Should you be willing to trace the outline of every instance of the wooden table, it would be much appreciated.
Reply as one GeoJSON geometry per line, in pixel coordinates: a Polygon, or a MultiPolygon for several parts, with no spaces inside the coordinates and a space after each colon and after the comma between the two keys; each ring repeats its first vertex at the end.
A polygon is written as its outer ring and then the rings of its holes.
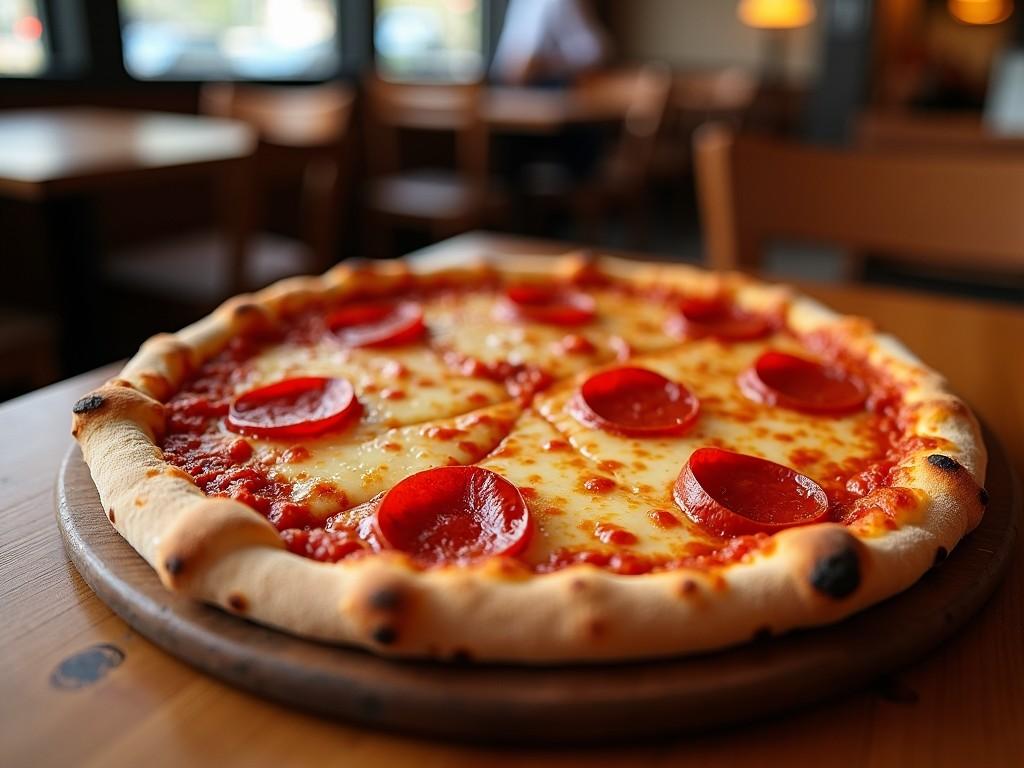
{"type": "MultiPolygon", "coordinates": [[[[95,192],[119,185],[168,183],[183,174],[205,173],[229,187],[244,188],[245,163],[256,147],[256,134],[242,122],[190,115],[75,108],[0,112],[0,195],[41,204],[61,323],[62,364],[66,370],[76,371],[96,363],[89,353],[96,348],[95,330],[88,321],[95,316],[99,253],[90,198],[95,192]]],[[[233,248],[243,249],[246,223],[240,210],[228,227],[233,248]]]]}
{"type": "MultiPolygon", "coordinates": [[[[1024,752],[1024,542],[1020,539],[1007,581],[968,628],[895,679],[872,685],[868,691],[784,717],[683,740],[587,751],[500,751],[418,740],[362,730],[292,712],[234,690],[196,672],[144,641],[96,599],[66,558],[54,520],[53,482],[68,444],[69,410],[75,398],[116,371],[112,365],[0,406],[0,543],[0,691],[0,752],[4,766],[75,764],[87,766],[228,764],[281,766],[341,761],[347,764],[430,766],[511,766],[525,763],[558,766],[697,765],[1016,766],[1024,752]]],[[[1004,306],[867,288],[807,285],[806,290],[841,310],[867,315],[908,342],[928,362],[947,374],[956,390],[970,401],[1000,436],[1018,468],[1024,467],[1024,311],[1004,306]]],[[[498,236],[467,235],[432,248],[452,252],[560,252],[567,246],[498,236]]]]}
{"type": "Polygon", "coordinates": [[[238,121],[181,114],[125,111],[89,108],[65,108],[44,110],[0,112],[0,194],[28,200],[39,200],[106,187],[118,182],[137,181],[144,175],[147,182],[163,180],[184,169],[194,170],[200,166],[218,166],[249,156],[255,147],[255,136],[249,127],[238,121]]]}

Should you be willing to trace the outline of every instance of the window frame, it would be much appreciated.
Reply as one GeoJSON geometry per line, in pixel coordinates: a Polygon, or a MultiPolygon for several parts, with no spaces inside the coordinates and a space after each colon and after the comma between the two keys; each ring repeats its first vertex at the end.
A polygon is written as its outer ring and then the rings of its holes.
{"type": "Polygon", "coordinates": [[[333,0],[336,10],[339,30],[335,34],[338,58],[334,71],[319,77],[252,78],[236,77],[216,77],[202,78],[170,75],[165,77],[145,78],[136,77],[128,69],[125,59],[120,8],[119,0],[110,0],[116,19],[117,50],[121,75],[131,82],[146,85],[165,83],[201,85],[210,82],[231,82],[257,84],[301,85],[317,84],[348,79],[360,68],[365,51],[364,18],[367,0],[333,0]]]}
{"type": "MultiPolygon", "coordinates": [[[[481,0],[481,12],[480,16],[481,32],[481,46],[482,64],[480,76],[480,80],[488,81],[491,66],[507,8],[509,0],[481,0]]],[[[365,68],[370,71],[375,71],[377,66],[377,52],[375,44],[375,25],[378,12],[378,0],[367,0],[364,5],[368,15],[368,40],[369,44],[368,55],[365,68]]]]}
{"type": "MultiPolygon", "coordinates": [[[[211,80],[190,78],[137,79],[126,70],[121,33],[121,18],[118,0],[40,0],[40,12],[43,17],[49,63],[41,74],[30,76],[20,75],[0,76],[0,89],[16,93],[24,89],[46,87],[50,84],[124,88],[128,90],[196,86],[211,80]]],[[[375,0],[335,0],[340,18],[345,19],[337,38],[340,49],[338,70],[329,76],[312,79],[237,79],[239,83],[293,85],[356,80],[376,67],[376,53],[374,43],[375,0]]],[[[484,58],[483,79],[487,78],[509,0],[482,0],[482,43],[484,58]]]]}

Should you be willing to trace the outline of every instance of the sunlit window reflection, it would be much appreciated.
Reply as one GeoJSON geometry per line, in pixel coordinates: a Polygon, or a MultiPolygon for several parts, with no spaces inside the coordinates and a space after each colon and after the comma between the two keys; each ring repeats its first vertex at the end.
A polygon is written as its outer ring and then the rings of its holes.
{"type": "Polygon", "coordinates": [[[218,78],[286,79],[328,77],[337,70],[339,61],[337,7],[333,0],[120,0],[125,64],[130,74],[140,79],[179,78],[209,79],[218,78]]]}

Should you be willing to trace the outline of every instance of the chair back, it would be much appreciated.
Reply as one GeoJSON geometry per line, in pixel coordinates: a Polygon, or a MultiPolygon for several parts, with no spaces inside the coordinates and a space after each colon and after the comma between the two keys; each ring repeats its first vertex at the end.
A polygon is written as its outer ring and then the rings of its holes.
{"type": "Polygon", "coordinates": [[[697,131],[695,146],[698,192],[709,264],[721,269],[757,269],[764,246],[773,239],[794,239],[838,245],[927,263],[976,267],[983,266],[1024,274],[1024,158],[1006,154],[982,156],[915,156],[904,153],[837,150],[811,147],[767,138],[735,135],[722,125],[710,124],[697,131]]]}
{"type": "Polygon", "coordinates": [[[622,106],[623,121],[619,142],[613,151],[612,166],[623,181],[640,186],[649,178],[658,140],[665,124],[673,83],[671,70],[666,65],[650,64],[637,70],[614,72],[593,76],[581,85],[581,98],[619,100],[622,106]]]}
{"type": "Polygon", "coordinates": [[[242,120],[255,128],[264,143],[286,147],[304,148],[325,147],[341,143],[348,130],[355,100],[353,90],[347,86],[332,83],[312,86],[259,86],[228,84],[208,84],[203,87],[200,94],[200,111],[205,114],[242,120]]]}
{"type": "Polygon", "coordinates": [[[983,152],[1024,151],[1024,137],[1017,135],[1000,135],[991,132],[978,115],[951,113],[866,112],[858,121],[856,128],[856,146],[866,150],[903,151],[919,153],[928,152],[983,152]]]}
{"type": "Polygon", "coordinates": [[[366,108],[368,155],[371,173],[377,175],[398,172],[402,166],[400,135],[402,131],[423,131],[453,133],[455,138],[456,167],[460,175],[483,182],[486,176],[488,134],[480,112],[484,88],[478,83],[439,84],[395,83],[371,76],[366,83],[367,104],[366,108]]]}
{"type": "Polygon", "coordinates": [[[313,256],[310,268],[316,271],[326,270],[338,257],[339,229],[348,189],[349,136],[355,99],[354,89],[342,84],[329,83],[315,86],[263,86],[228,84],[205,84],[200,93],[200,111],[206,114],[244,121],[256,130],[260,138],[260,145],[244,180],[237,184],[236,197],[230,205],[239,210],[233,215],[237,220],[229,234],[231,245],[230,265],[233,293],[242,290],[252,234],[266,210],[264,194],[275,182],[300,180],[300,204],[304,239],[313,256]]]}

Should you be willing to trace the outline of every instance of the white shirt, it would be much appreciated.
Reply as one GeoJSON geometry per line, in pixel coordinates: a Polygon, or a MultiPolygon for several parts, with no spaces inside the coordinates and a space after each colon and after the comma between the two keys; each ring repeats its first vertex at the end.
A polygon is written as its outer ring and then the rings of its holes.
{"type": "Polygon", "coordinates": [[[543,62],[544,76],[570,78],[575,74],[599,64],[605,56],[607,46],[605,36],[579,0],[510,0],[492,66],[492,74],[499,80],[514,80],[526,62],[538,60],[543,62]]]}

